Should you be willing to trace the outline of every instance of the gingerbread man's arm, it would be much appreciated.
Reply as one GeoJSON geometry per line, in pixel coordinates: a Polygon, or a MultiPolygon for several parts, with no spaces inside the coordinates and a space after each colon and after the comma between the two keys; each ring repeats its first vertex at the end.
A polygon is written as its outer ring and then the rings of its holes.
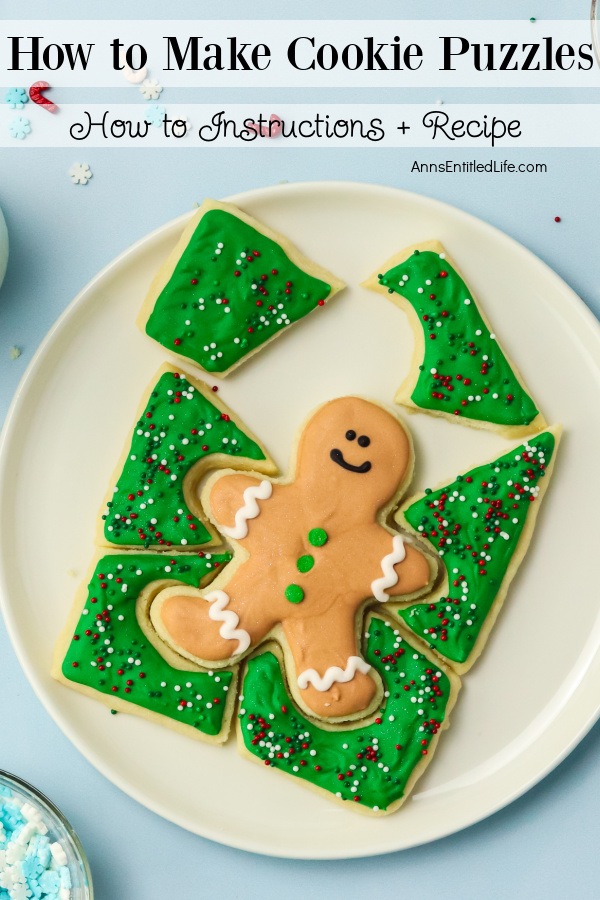
{"type": "Polygon", "coordinates": [[[376,600],[384,602],[392,596],[413,595],[423,592],[434,581],[437,570],[435,560],[420,550],[406,538],[398,534],[392,535],[383,529],[379,540],[380,548],[380,572],[371,584],[372,593],[376,600]]]}
{"type": "Polygon", "coordinates": [[[234,473],[217,476],[207,487],[203,499],[210,517],[225,535],[240,541],[248,535],[248,522],[258,515],[259,504],[270,497],[272,490],[272,483],[266,479],[262,480],[254,476],[234,473]]]}

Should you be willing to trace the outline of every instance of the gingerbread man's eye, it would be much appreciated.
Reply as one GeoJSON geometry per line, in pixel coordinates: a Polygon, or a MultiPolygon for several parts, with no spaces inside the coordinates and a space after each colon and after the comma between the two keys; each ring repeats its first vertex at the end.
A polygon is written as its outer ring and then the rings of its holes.
{"type": "Polygon", "coordinates": [[[353,430],[348,430],[345,435],[346,439],[349,441],[353,441],[356,437],[356,432],[353,430]]]}
{"type": "Polygon", "coordinates": [[[364,448],[368,447],[370,444],[370,438],[367,436],[363,436],[358,437],[358,445],[364,448]]]}

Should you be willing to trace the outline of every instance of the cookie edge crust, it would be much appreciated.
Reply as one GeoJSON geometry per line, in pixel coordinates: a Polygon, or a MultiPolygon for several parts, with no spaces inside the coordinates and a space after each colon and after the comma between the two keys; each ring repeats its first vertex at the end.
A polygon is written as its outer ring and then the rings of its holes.
{"type": "Polygon", "coordinates": [[[102,517],[114,495],[114,489],[123,470],[128,457],[137,424],[148,404],[151,393],[162,376],[167,373],[179,373],[212,405],[223,414],[228,415],[233,423],[252,441],[260,448],[264,455],[265,460],[256,460],[241,456],[234,459],[240,464],[240,471],[253,471],[265,475],[276,476],[279,471],[264,445],[243,422],[236,412],[229,408],[207,384],[178,366],[163,362],[145,389],[136,411],[132,426],[127,433],[118,461],[112,472],[97,519],[97,524],[94,542],[97,547],[126,552],[130,550],[140,552],[172,553],[195,552],[205,549],[211,549],[222,545],[222,538],[206,515],[198,496],[198,487],[205,476],[211,471],[230,468],[234,457],[221,453],[209,454],[188,469],[183,480],[184,500],[189,509],[200,521],[210,534],[209,540],[200,544],[191,543],[169,547],[157,544],[118,544],[109,541],[104,532],[105,521],[102,517]]]}
{"type": "MultiPolygon", "coordinates": [[[[158,271],[151,282],[136,321],[138,327],[146,337],[155,342],[165,350],[188,365],[192,364],[209,376],[224,378],[290,328],[282,329],[271,336],[252,351],[244,355],[227,369],[217,372],[209,372],[203,368],[199,362],[190,357],[168,348],[146,332],[146,324],[160,295],[170,280],[179,261],[204,215],[213,210],[220,210],[234,216],[280,246],[287,257],[308,275],[325,282],[330,285],[330,292],[324,300],[325,305],[338,293],[346,287],[346,283],[306,256],[284,235],[272,229],[233,204],[212,199],[206,199],[191,217],[176,245],[158,271]]],[[[310,312],[296,322],[292,323],[291,327],[306,319],[310,312]]]]}
{"type": "MultiPolygon", "coordinates": [[[[403,794],[386,809],[376,811],[360,803],[351,803],[337,797],[330,791],[278,768],[277,772],[294,782],[333,802],[340,807],[349,808],[362,815],[373,818],[382,818],[396,812],[408,799],[415,785],[433,759],[441,736],[450,726],[452,712],[462,685],[460,675],[449,666],[447,660],[441,660],[423,641],[413,642],[416,637],[405,625],[389,615],[386,610],[371,610],[364,616],[362,630],[361,654],[364,650],[365,633],[369,628],[373,617],[382,619],[401,633],[402,638],[444,673],[451,683],[442,726],[430,743],[428,755],[422,757],[413,770],[408,780],[403,794]]],[[[286,690],[299,713],[315,727],[326,731],[340,734],[340,741],[347,731],[364,727],[375,720],[376,713],[372,712],[363,718],[344,723],[331,723],[307,714],[298,705],[287,679],[282,648],[275,640],[260,645],[244,662],[239,675],[240,692],[243,692],[248,660],[271,651],[277,658],[286,690]]],[[[235,712],[235,730],[237,750],[241,757],[263,766],[262,760],[248,751],[244,743],[239,710],[241,701],[238,702],[235,712]]],[[[355,762],[355,757],[349,757],[349,761],[355,762]]]]}
{"type": "MultiPolygon", "coordinates": [[[[422,327],[417,314],[410,303],[401,295],[395,292],[389,293],[387,288],[379,283],[378,273],[388,271],[404,262],[417,250],[424,252],[445,253],[445,259],[468,287],[468,282],[452,258],[438,240],[430,240],[414,244],[396,253],[362,283],[362,287],[383,295],[406,313],[413,334],[414,344],[409,371],[394,396],[394,402],[403,406],[411,413],[419,412],[441,418],[473,428],[492,431],[510,439],[514,439],[539,433],[547,427],[547,422],[538,408],[538,415],[527,425],[500,425],[491,421],[471,419],[466,414],[458,417],[440,410],[433,410],[419,406],[411,399],[411,395],[417,384],[419,375],[419,367],[425,355],[425,344],[422,327]]],[[[537,403],[531,394],[518,368],[506,350],[503,341],[497,341],[517,381],[524,391],[537,403]]],[[[479,298],[471,292],[483,321],[490,332],[494,332],[479,298]]]]}
{"type": "MultiPolygon", "coordinates": [[[[140,706],[132,701],[127,701],[116,696],[110,696],[87,685],[78,684],[65,677],[62,671],[62,666],[83,609],[87,601],[89,588],[99,560],[107,556],[161,555],[128,551],[107,551],[100,547],[96,551],[84,578],[78,588],[64,625],[55,641],[50,674],[60,684],[100,703],[108,709],[137,716],[158,725],[200,741],[214,745],[222,746],[228,739],[231,731],[231,723],[235,710],[239,683],[239,668],[232,666],[233,674],[223,715],[221,728],[217,735],[209,735],[169,717],[140,706]]],[[[182,659],[181,671],[202,672],[206,669],[182,659]]],[[[137,617],[139,599],[150,586],[157,583],[156,580],[148,584],[136,599],[136,615],[137,617]]],[[[140,621],[140,627],[154,648],[158,649],[157,644],[150,639],[144,627],[140,621]]],[[[171,665],[171,659],[177,656],[170,648],[168,658],[161,652],[166,661],[171,665]]],[[[201,587],[206,587],[211,581],[205,577],[201,582],[201,587]]],[[[180,583],[173,579],[170,583],[180,583]]]]}
{"type": "MultiPolygon", "coordinates": [[[[443,655],[437,647],[427,642],[425,638],[409,629],[410,633],[427,647],[440,659],[460,676],[468,672],[479,658],[485,646],[504,603],[511,583],[528,551],[533,535],[541,505],[552,477],[559,446],[563,432],[563,425],[555,424],[544,428],[535,435],[528,436],[528,440],[533,440],[542,433],[549,432],[553,434],[555,442],[553,455],[544,477],[539,484],[540,489],[536,502],[532,504],[513,554],[490,610],[467,659],[462,663],[454,661],[443,655]]],[[[426,495],[423,491],[406,499],[396,512],[395,519],[402,528],[407,530],[413,535],[418,535],[404,516],[404,511],[413,504],[423,499],[426,495]]],[[[420,602],[424,603],[434,603],[447,594],[449,584],[447,571],[442,558],[438,557],[439,571],[444,573],[441,583],[434,591],[420,602]]],[[[444,479],[431,488],[434,492],[446,486],[450,479],[444,479]]],[[[498,457],[498,453],[490,458],[476,464],[474,468],[494,462],[498,457]]],[[[412,600],[407,603],[386,603],[386,607],[412,605],[412,600]]],[[[389,610],[396,622],[395,611],[389,610]]]]}

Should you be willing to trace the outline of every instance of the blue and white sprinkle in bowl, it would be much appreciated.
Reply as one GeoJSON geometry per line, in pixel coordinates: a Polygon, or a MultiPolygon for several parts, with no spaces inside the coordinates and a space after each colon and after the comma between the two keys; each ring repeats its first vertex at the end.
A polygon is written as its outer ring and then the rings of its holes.
{"type": "Polygon", "coordinates": [[[0,896],[29,898],[34,897],[40,900],[93,900],[93,890],[90,870],[84,850],[76,834],[67,820],[54,804],[33,787],[15,776],[0,770],[0,896]]]}

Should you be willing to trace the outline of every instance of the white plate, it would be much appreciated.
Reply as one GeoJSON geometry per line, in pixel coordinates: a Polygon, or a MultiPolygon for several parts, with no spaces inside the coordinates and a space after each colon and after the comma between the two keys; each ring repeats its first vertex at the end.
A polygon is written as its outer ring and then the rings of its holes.
{"type": "MultiPolygon", "coordinates": [[[[95,518],[141,394],[166,352],[137,331],[133,321],[154,270],[176,241],[185,217],[170,223],[130,249],[96,277],[65,312],[36,355],[18,391],[6,427],[0,461],[1,592],[6,621],[19,658],[42,703],[82,753],[112,781],[143,804],[191,831],[246,850],[291,857],[340,858],[382,853],[430,841],[482,819],[531,787],[575,746],[598,716],[600,703],[600,627],[597,598],[597,471],[598,423],[592,414],[599,405],[599,333],[594,319],[568,287],[540,261],[505,235],[455,209],[416,195],[371,185],[323,183],[263,189],[232,198],[244,209],[289,235],[306,252],[354,286],[401,246],[438,237],[464,270],[550,422],[563,421],[566,433],[530,551],[480,662],[465,678],[451,727],[413,797],[396,815],[375,820],[341,808],[288,779],[241,759],[232,743],[220,748],[201,744],[132,716],[111,717],[103,706],[55,683],[49,676],[52,647],[70,607],[77,584],[70,570],[82,577],[92,558],[95,518]]],[[[355,392],[389,403],[406,371],[412,348],[410,329],[402,313],[384,298],[354,287],[283,336],[223,383],[222,396],[267,443],[284,469],[295,430],[310,409],[327,398],[355,392]]],[[[415,489],[453,474],[510,446],[501,438],[424,415],[410,417],[418,458],[415,489]]]]}

